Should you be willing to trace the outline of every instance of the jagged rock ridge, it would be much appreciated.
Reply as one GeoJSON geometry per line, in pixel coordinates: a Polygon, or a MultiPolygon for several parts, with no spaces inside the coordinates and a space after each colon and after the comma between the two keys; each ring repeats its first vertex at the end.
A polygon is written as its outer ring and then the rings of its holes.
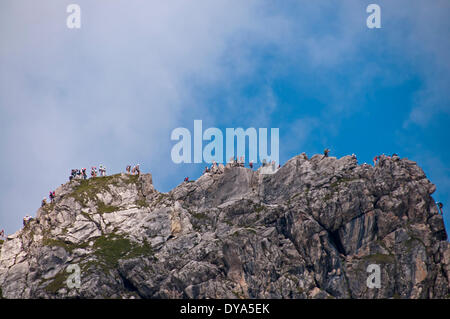
{"type": "Polygon", "coordinates": [[[153,188],[151,174],[133,176],[122,174],[67,183],[56,190],[56,202],[39,209],[36,218],[2,244],[0,252],[0,293],[6,298],[333,298],[449,298],[450,249],[442,218],[431,196],[436,188],[414,162],[396,157],[383,157],[376,166],[358,165],[355,157],[347,156],[340,159],[316,155],[309,159],[302,154],[291,159],[273,175],[264,175],[243,167],[228,167],[220,174],[203,174],[196,182],[183,183],[168,193],[160,193],[153,188]],[[381,288],[369,289],[366,284],[368,264],[379,264],[381,271],[381,288]],[[75,264],[81,268],[81,288],[69,288],[66,283],[68,277],[67,266],[75,264]]]}

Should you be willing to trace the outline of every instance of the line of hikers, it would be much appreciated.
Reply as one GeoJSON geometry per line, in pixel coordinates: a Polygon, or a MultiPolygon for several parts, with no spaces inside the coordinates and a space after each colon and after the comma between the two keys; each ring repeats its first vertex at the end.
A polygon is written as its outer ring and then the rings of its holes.
{"type": "MultiPolygon", "coordinates": [[[[55,197],[56,199],[56,194],[54,190],[52,191],[50,191],[49,194],[50,203],[54,203],[55,197]]],[[[46,197],[44,197],[41,203],[41,207],[43,207],[47,204],[47,200],[46,197]]]]}
{"type": "Polygon", "coordinates": [[[398,154],[394,153],[391,155],[393,156],[387,156],[384,154],[375,156],[373,160],[374,166],[376,166],[377,162],[378,164],[380,160],[386,158],[390,158],[392,157],[393,159],[395,158],[399,158],[398,154]]]}
{"type": "Polygon", "coordinates": [[[70,182],[73,179],[87,179],[86,168],[81,168],[83,169],[72,169],[69,178],[70,182]]]}
{"type": "MultiPolygon", "coordinates": [[[[72,169],[69,178],[70,181],[74,179],[82,179],[86,180],[88,178],[87,173],[87,169],[85,168],[81,168],[83,169],[72,169]]],[[[98,174],[97,171],[97,167],[93,166],[91,167],[91,171],[90,173],[91,177],[104,176],[106,176],[106,167],[101,164],[100,165],[98,169],[98,174]]]]}
{"type": "MultiPolygon", "coordinates": [[[[87,173],[87,169],[85,168],[81,168],[83,169],[72,169],[69,178],[70,181],[74,179],[82,179],[86,180],[88,178],[87,173]]],[[[102,164],[100,164],[97,173],[97,167],[93,166],[91,167],[91,171],[90,173],[91,177],[103,176],[107,176],[106,173],[106,167],[102,164]]],[[[139,175],[140,173],[140,164],[136,164],[135,166],[127,165],[126,168],[126,173],[128,174],[135,175],[139,175]]]]}
{"type": "Polygon", "coordinates": [[[26,215],[23,219],[23,226],[25,226],[32,220],[34,219],[30,216],[26,215]]]}
{"type": "MultiPolygon", "coordinates": [[[[381,159],[388,158],[399,158],[398,154],[394,153],[393,152],[392,156],[387,156],[384,154],[375,156],[373,159],[374,167],[381,159]]],[[[324,159],[325,157],[329,157],[330,150],[327,147],[324,151],[323,155],[324,159]]],[[[352,158],[356,159],[356,155],[354,154],[352,154],[352,158]]]]}
{"type": "MultiPolygon", "coordinates": [[[[225,165],[221,163],[217,164],[214,160],[213,162],[211,166],[211,167],[206,166],[204,172],[203,170],[204,175],[206,173],[220,174],[224,172],[225,167],[245,167],[245,158],[246,157],[242,156],[238,158],[236,157],[230,157],[230,158],[229,162],[225,165]]],[[[268,162],[267,162],[265,158],[262,162],[261,167],[267,167],[271,166],[275,170],[276,165],[276,161],[268,162]]],[[[250,169],[253,169],[254,165],[252,160],[248,164],[250,169]]],[[[184,181],[188,181],[188,177],[186,177],[184,181]]],[[[277,168],[281,167],[279,164],[277,168]]]]}
{"type": "Polygon", "coordinates": [[[140,175],[140,164],[136,164],[132,169],[131,165],[127,165],[126,168],[126,172],[127,174],[136,175],[140,175]]]}

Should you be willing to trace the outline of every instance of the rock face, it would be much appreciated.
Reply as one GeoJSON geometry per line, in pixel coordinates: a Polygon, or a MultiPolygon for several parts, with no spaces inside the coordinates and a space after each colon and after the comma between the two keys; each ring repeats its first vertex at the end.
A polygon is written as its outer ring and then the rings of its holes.
{"type": "Polygon", "coordinates": [[[55,202],[39,209],[36,217],[0,246],[0,292],[4,298],[329,298],[449,298],[450,248],[442,219],[431,196],[435,189],[415,162],[395,157],[382,157],[376,167],[358,164],[355,158],[348,156],[339,159],[317,155],[309,159],[302,154],[291,159],[272,176],[241,167],[227,167],[220,173],[206,173],[194,182],[185,182],[168,193],[160,193],[153,188],[151,174],[136,176],[121,174],[82,181],[75,180],[57,189],[55,202]],[[367,267],[372,264],[378,265],[380,270],[380,287],[369,288],[367,267]],[[71,264],[79,270],[80,285],[74,287],[76,272],[67,272],[71,264]]]}

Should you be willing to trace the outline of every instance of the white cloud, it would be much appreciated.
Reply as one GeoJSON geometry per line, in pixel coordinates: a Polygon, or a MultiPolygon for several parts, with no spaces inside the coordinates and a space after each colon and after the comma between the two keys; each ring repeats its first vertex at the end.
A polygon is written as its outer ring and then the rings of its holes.
{"type": "MultiPolygon", "coordinates": [[[[206,122],[221,123],[242,114],[242,127],[247,124],[269,126],[273,114],[280,109],[272,85],[272,79],[294,68],[316,73],[318,84],[334,86],[327,81],[327,73],[358,58],[361,43],[367,44],[365,4],[355,0],[336,2],[325,1],[277,2],[251,0],[245,1],[123,1],[107,1],[77,0],[82,10],[82,29],[69,31],[65,25],[67,1],[47,0],[34,1],[3,0],[0,5],[0,147],[2,151],[0,191],[0,223],[10,231],[20,226],[20,218],[36,209],[42,196],[63,181],[71,168],[98,164],[102,162],[115,171],[122,170],[126,164],[138,161],[154,173],[156,183],[172,184],[181,171],[170,164],[170,130],[181,125],[192,125],[193,117],[200,116],[206,122]],[[207,104],[209,91],[218,89],[231,95],[223,109],[211,109],[207,104]],[[244,96],[240,89],[257,78],[260,74],[264,74],[263,88],[253,97],[244,96]]],[[[448,1],[440,1],[433,5],[401,0],[399,5],[381,1],[386,28],[390,19],[404,19],[414,27],[414,33],[401,40],[401,28],[390,30],[387,44],[407,52],[412,64],[420,60],[422,51],[435,57],[433,69],[427,71],[428,88],[439,87],[435,93],[432,89],[418,100],[416,113],[428,109],[429,104],[445,87],[448,71],[448,42],[435,32],[447,26],[448,1]],[[443,62],[446,67],[439,86],[434,86],[433,70],[439,68],[443,62]],[[420,43],[424,44],[416,54],[410,54],[420,43]]],[[[329,117],[346,115],[346,101],[352,92],[335,92],[331,94],[331,112],[321,116],[329,117]]],[[[286,128],[301,137],[299,143],[318,127],[319,118],[310,117],[286,128]]],[[[361,81],[355,84],[355,92],[363,90],[371,79],[368,65],[361,73],[361,81]]]]}

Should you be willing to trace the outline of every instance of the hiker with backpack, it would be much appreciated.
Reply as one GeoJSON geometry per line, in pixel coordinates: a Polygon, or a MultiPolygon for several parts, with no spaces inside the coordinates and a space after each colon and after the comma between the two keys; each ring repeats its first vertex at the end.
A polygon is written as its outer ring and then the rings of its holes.
{"type": "Polygon", "coordinates": [[[99,170],[99,175],[102,176],[106,176],[106,167],[101,164],[100,163],[99,170]]]}
{"type": "Polygon", "coordinates": [[[76,169],[72,169],[71,171],[71,175],[69,177],[69,181],[70,181],[76,177],[77,171],[76,169]]]}
{"type": "Polygon", "coordinates": [[[379,156],[375,156],[373,160],[374,166],[375,166],[377,162],[380,157],[379,156]]]}
{"type": "Polygon", "coordinates": [[[49,196],[50,202],[53,203],[55,198],[55,191],[50,191],[49,196]]]}
{"type": "Polygon", "coordinates": [[[81,172],[82,174],[83,179],[86,180],[87,178],[86,168],[82,168],[81,172]]]}

